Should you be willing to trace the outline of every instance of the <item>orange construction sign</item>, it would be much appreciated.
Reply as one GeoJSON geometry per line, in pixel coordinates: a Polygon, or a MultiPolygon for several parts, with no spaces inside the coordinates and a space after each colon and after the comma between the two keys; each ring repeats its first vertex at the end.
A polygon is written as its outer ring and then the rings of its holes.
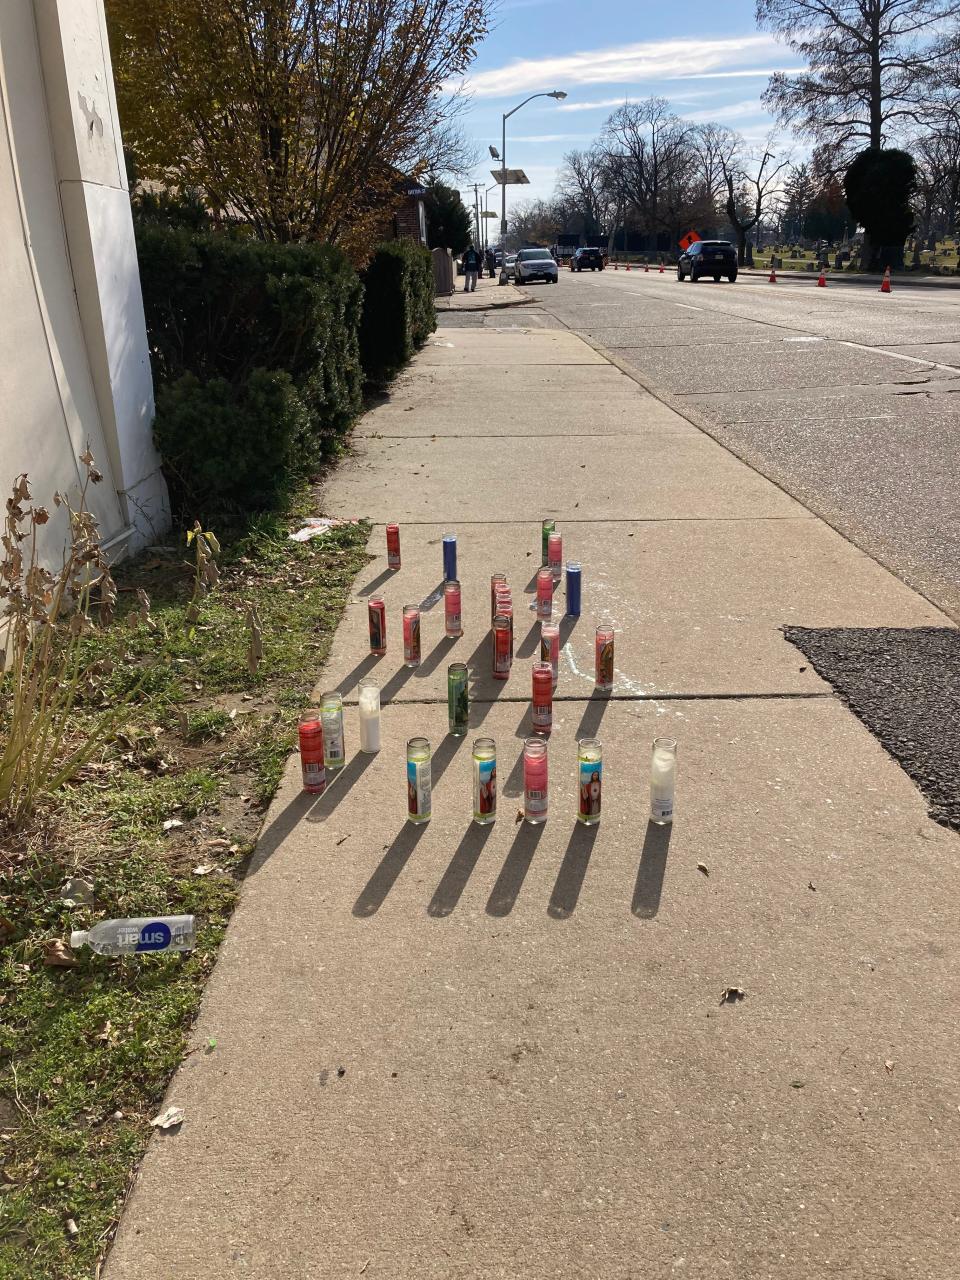
{"type": "Polygon", "coordinates": [[[700,236],[695,230],[691,229],[679,240],[679,245],[684,252],[690,247],[690,245],[701,240],[700,236]]]}

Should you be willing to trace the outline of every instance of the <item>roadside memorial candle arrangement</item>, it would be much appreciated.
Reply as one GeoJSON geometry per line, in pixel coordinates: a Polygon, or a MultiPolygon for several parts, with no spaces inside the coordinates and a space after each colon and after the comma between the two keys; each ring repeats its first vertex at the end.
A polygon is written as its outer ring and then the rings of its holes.
{"type": "MultiPolygon", "coordinates": [[[[532,733],[522,744],[523,819],[534,826],[546,822],[549,810],[548,742],[553,732],[553,702],[559,679],[560,630],[556,607],[564,570],[562,535],[551,518],[541,524],[541,563],[535,577],[532,608],[540,625],[539,661],[532,663],[530,700],[532,733]]],[[[343,704],[339,692],[323,693],[319,709],[309,709],[300,716],[299,739],[304,791],[323,793],[330,775],[342,768],[346,760],[343,704]]],[[[514,657],[514,612],[512,592],[505,572],[493,572],[490,579],[491,677],[501,682],[510,679],[514,657]]],[[[595,827],[601,819],[603,756],[602,741],[591,737],[577,741],[577,822],[595,827]]],[[[677,740],[658,736],[653,742],[650,771],[650,821],[667,825],[673,821],[677,757],[677,740]]],[[[427,823],[432,815],[432,745],[424,736],[409,739],[406,754],[407,816],[412,823],[427,823]]],[[[493,737],[477,737],[472,746],[473,821],[482,826],[494,822],[497,814],[497,748],[493,737]]],[[[463,598],[458,572],[457,535],[449,531],[442,535],[444,637],[455,641],[464,635],[463,598]]],[[[367,675],[358,685],[359,744],[361,752],[374,753],[381,749],[380,685],[367,675]]],[[[454,662],[447,667],[448,733],[463,738],[469,730],[469,672],[466,663],[454,662]]],[[[611,695],[614,688],[614,627],[601,623],[595,630],[595,693],[611,695]]],[[[421,606],[404,604],[401,615],[402,659],[404,667],[417,668],[421,661],[421,606]]],[[[383,658],[388,651],[386,604],[380,594],[368,597],[369,654],[383,658]]],[[[574,619],[582,614],[582,564],[569,560],[565,566],[565,614],[574,619]]],[[[399,524],[386,525],[387,563],[391,572],[401,569],[399,524]]]]}

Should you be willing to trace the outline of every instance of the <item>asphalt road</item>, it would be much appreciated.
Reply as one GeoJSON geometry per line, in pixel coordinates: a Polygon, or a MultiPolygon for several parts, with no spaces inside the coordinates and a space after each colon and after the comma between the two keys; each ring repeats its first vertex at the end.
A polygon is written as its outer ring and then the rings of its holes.
{"type": "Polygon", "coordinates": [[[485,316],[485,326],[564,325],[600,348],[649,389],[785,489],[960,622],[960,304],[960,288],[895,285],[889,296],[872,285],[837,281],[820,290],[812,279],[769,284],[764,278],[741,276],[737,283],[678,282],[674,274],[606,271],[602,274],[561,272],[559,287],[536,285],[525,288],[535,306],[485,316]]]}

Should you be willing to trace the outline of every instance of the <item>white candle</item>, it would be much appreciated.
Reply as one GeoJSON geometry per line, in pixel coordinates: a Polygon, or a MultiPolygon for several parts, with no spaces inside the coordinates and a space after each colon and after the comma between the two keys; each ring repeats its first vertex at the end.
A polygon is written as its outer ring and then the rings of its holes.
{"type": "Polygon", "coordinates": [[[659,825],[672,824],[674,813],[677,741],[673,739],[665,738],[655,738],[653,745],[651,768],[651,821],[659,825]]]}
{"type": "Polygon", "coordinates": [[[360,750],[369,753],[377,753],[381,748],[380,711],[380,691],[376,681],[364,681],[360,683],[358,699],[360,750]]]}

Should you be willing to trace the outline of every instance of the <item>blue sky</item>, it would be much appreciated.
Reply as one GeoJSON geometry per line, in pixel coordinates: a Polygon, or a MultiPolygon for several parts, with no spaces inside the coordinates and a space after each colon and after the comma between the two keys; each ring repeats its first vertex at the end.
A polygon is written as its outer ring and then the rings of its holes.
{"type": "MultiPolygon", "coordinates": [[[[771,70],[797,68],[797,56],[767,33],[757,32],[752,0],[730,0],[723,6],[696,0],[675,6],[608,0],[601,8],[565,0],[501,0],[492,33],[483,41],[466,83],[472,96],[465,118],[466,132],[481,145],[485,157],[472,178],[488,186],[493,182],[487,144],[500,145],[502,115],[531,93],[562,88],[569,95],[563,103],[538,98],[508,120],[507,164],[526,170],[531,186],[509,188],[507,201],[552,195],[564,152],[587,147],[611,112],[625,100],[660,95],[672,101],[678,114],[695,121],[715,120],[739,130],[750,142],[761,143],[773,124],[758,102],[771,70]]],[[[498,196],[490,192],[491,208],[498,196]]]]}

